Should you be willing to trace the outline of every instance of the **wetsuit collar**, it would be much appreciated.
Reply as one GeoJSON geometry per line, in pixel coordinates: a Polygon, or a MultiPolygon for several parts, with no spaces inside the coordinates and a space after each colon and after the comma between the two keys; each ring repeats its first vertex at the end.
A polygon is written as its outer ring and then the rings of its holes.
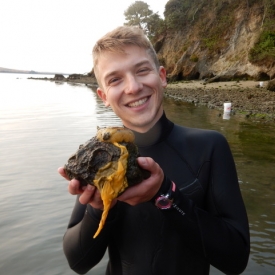
{"type": "Polygon", "coordinates": [[[135,136],[135,142],[138,147],[143,147],[152,145],[157,143],[161,141],[166,138],[169,133],[170,133],[174,125],[175,124],[168,120],[164,112],[162,116],[159,120],[150,130],[145,133],[141,133],[133,131],[135,136]]]}

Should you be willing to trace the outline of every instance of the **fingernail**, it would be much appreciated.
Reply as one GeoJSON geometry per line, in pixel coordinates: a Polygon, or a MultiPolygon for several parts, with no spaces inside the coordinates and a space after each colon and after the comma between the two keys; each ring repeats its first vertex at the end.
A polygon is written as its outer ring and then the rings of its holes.
{"type": "Polygon", "coordinates": [[[87,186],[87,190],[92,191],[93,191],[95,187],[89,184],[87,186]]]}
{"type": "Polygon", "coordinates": [[[146,165],[147,163],[146,158],[142,157],[139,157],[139,163],[142,165],[146,165]]]}
{"type": "Polygon", "coordinates": [[[75,188],[77,187],[77,183],[76,180],[72,179],[71,181],[71,185],[75,188]]]}

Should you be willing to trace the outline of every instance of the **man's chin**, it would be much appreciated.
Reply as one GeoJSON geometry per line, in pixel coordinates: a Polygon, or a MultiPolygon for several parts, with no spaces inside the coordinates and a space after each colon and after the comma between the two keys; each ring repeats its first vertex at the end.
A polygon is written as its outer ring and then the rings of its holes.
{"type": "Polygon", "coordinates": [[[148,117],[144,118],[142,118],[135,120],[137,119],[130,121],[123,121],[123,124],[128,128],[132,130],[137,132],[144,133],[148,131],[154,124],[154,120],[152,119],[148,119],[148,117]]]}

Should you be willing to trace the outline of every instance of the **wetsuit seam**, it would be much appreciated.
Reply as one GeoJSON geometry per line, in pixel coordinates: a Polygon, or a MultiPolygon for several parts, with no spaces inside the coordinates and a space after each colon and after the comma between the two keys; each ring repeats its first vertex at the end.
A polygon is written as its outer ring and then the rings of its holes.
{"type": "Polygon", "coordinates": [[[203,168],[203,166],[207,164],[208,163],[212,164],[211,163],[211,161],[209,160],[205,160],[199,168],[197,173],[197,177],[195,178],[197,178],[200,185],[203,191],[206,192],[206,191],[203,186],[204,185],[201,185],[199,178],[199,176],[203,168]]]}

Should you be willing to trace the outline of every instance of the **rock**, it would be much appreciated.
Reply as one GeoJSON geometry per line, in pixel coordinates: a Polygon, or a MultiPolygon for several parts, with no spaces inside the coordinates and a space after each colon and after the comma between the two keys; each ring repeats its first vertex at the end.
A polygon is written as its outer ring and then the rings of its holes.
{"type": "Polygon", "coordinates": [[[205,81],[205,83],[209,83],[218,82],[220,81],[220,76],[216,75],[218,76],[215,76],[205,81]]]}
{"type": "Polygon", "coordinates": [[[271,91],[275,91],[275,79],[271,79],[273,80],[268,81],[266,88],[267,90],[271,91]]]}
{"type": "Polygon", "coordinates": [[[66,78],[61,74],[55,74],[54,79],[55,80],[63,80],[66,78]]]}
{"type": "Polygon", "coordinates": [[[100,192],[104,208],[98,229],[92,238],[95,238],[100,233],[105,223],[112,201],[130,186],[137,184],[150,176],[150,172],[140,168],[136,159],[139,155],[137,146],[134,143],[134,134],[128,129],[121,127],[108,127],[106,128],[98,129],[97,135],[79,147],[78,151],[70,157],[64,167],[67,176],[71,179],[78,179],[82,185],[90,184],[96,186],[100,192]]]}
{"type": "Polygon", "coordinates": [[[80,74],[72,74],[68,76],[68,80],[72,80],[81,79],[82,75],[80,74]]]}
{"type": "Polygon", "coordinates": [[[122,179],[127,186],[120,190],[119,190],[118,194],[124,191],[125,188],[139,183],[150,176],[149,172],[140,168],[136,160],[139,155],[138,148],[133,142],[134,137],[132,131],[122,127],[109,127],[98,129],[97,136],[92,138],[78,147],[80,148],[69,158],[67,163],[64,167],[67,175],[70,179],[77,178],[83,186],[89,184],[94,185],[94,180],[100,178],[103,186],[106,180],[107,175],[114,173],[114,167],[118,167],[118,162],[124,165],[125,175],[122,179]],[[122,152],[124,151],[125,155],[121,161],[122,152]],[[119,146],[126,147],[122,150],[119,146]]]}

